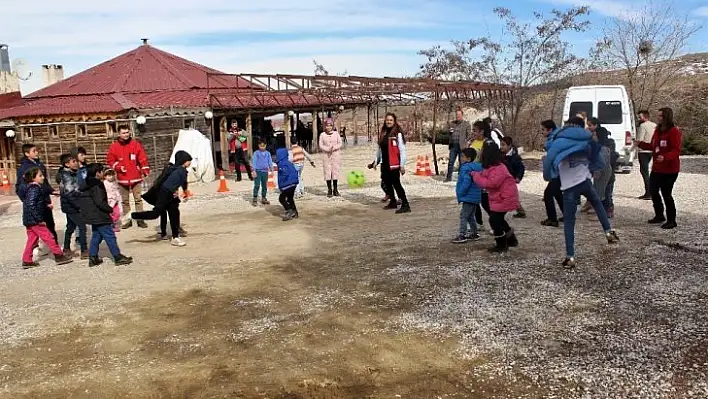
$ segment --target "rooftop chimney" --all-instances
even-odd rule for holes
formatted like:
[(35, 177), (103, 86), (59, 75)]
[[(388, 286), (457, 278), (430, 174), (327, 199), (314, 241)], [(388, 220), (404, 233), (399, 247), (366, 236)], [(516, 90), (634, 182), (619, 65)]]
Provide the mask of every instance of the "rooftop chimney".
[(9, 56), (8, 45), (4, 44), (0, 44), (0, 72), (6, 72), (10, 73), (11, 71), (10, 61)]
[(142, 39), (142, 44), (144, 45), (148, 45), (148, 40), (150, 39), (146, 38), (142, 38), (141, 41)]
[(63, 65), (51, 65), (42, 65), (43, 78), (45, 87), (52, 85), (64, 79)]

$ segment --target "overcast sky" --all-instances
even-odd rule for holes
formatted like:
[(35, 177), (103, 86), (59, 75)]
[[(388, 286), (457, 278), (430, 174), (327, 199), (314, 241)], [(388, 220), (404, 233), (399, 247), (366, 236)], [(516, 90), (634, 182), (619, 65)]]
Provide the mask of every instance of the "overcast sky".
[[(154, 46), (228, 73), (282, 73), (313, 74), (312, 59), (316, 59), (334, 73), (379, 76), (402, 76), (415, 74), (423, 60), (415, 53), (436, 44), (446, 44), (451, 39), (465, 39), (500, 30), (491, 10), (496, 6), (508, 6), (522, 19), (530, 18), (533, 10), (547, 12), (554, 8), (583, 3), (575, 0), (303, 0), (269, 0), (265, 1), (215, 0), (204, 2), (177, 0), (129, 0), (108, 2), (83, 0), (20, 0), (4, 2), (0, 27), (0, 43), (9, 44), (11, 58), (24, 58), (32, 69), (34, 76), (22, 85), (24, 95), (42, 87), (41, 64), (63, 64), (66, 77), (139, 46), (141, 37), (148, 37)], [(579, 53), (585, 54), (600, 26), (610, 18), (621, 17), (645, 2), (593, 0), (591, 4), (594, 32), (570, 37)], [(708, 6), (704, 0), (686, 0), (675, 3), (679, 11), (702, 23), (708, 22)], [(691, 45), (691, 51), (708, 51), (708, 41), (697, 38)]]

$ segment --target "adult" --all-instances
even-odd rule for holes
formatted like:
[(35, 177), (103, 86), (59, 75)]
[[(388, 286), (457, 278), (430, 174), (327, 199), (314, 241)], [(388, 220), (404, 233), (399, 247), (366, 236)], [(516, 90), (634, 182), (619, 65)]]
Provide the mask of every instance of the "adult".
[(338, 133), (333, 129), (334, 125), (332, 119), (328, 118), (325, 123), (324, 130), (319, 139), (319, 147), (323, 154), (323, 166), (324, 176), (328, 190), (327, 197), (340, 196), (338, 189), (338, 180), (340, 172), (342, 140)]
[[(656, 129), (657, 124), (651, 121), (649, 111), (643, 110), (638, 112), (639, 125), (637, 129), (637, 133), (636, 142), (651, 146), (652, 137)], [(650, 192), (650, 174), (649, 165), (652, 159), (653, 150), (638, 149), (638, 159), (640, 167), (640, 171), (644, 185), (644, 194), (643, 194), (637, 198), (641, 200), (651, 200), (652, 198)]]
[[(130, 196), (132, 193), (136, 212), (143, 212), (142, 187), (143, 178), (149, 175), (150, 169), (147, 156), (141, 143), (137, 140), (132, 138), (131, 129), (126, 125), (120, 125), (118, 128), (118, 138), (109, 148), (107, 156), (107, 162), (110, 167), (115, 170), (118, 184), (121, 191), (122, 207), (122, 214), (126, 216), (122, 228), (125, 229), (132, 227), (130, 200)], [(147, 228), (147, 224), (142, 220), (138, 220), (137, 225), (141, 228)]]
[[(406, 151), (404, 134), (400, 126), (397, 122), (397, 118), (395, 114), (388, 112), (385, 116), (384, 123), (379, 133), (376, 159), (367, 167), (375, 169), (377, 164), (381, 164), (381, 177), (385, 187), (389, 200), (389, 204), (383, 209), (396, 209), (395, 214), (410, 213), (411, 209), (404, 189), (401, 183), (401, 176), (405, 174)], [(396, 198), (397, 194), (401, 201), (401, 206), (399, 210)]]
[(229, 148), (230, 156), (235, 165), (236, 181), (239, 182), (242, 180), (241, 164), (245, 167), (248, 176), (251, 181), (253, 180), (250, 165), (247, 159), (248, 143), (246, 132), (238, 127), (238, 121), (233, 120), (227, 136)]
[(468, 148), (471, 137), (471, 126), (463, 117), (463, 110), (459, 107), (456, 111), (456, 119), (450, 123), (449, 161), (447, 173), (444, 182), (451, 182), (455, 164), (461, 156), (463, 149)]
[(564, 229), (566, 252), (566, 257), (562, 264), (566, 268), (574, 268), (576, 264), (575, 257), (574, 236), (577, 206), (577, 202), (581, 195), (585, 196), (592, 205), (598, 217), (608, 243), (614, 243), (620, 240), (612, 228), (602, 203), (594, 189), (591, 180), (591, 174), (603, 168), (600, 152), (601, 148), (600, 144), (592, 140), (592, 133), (584, 128), (586, 122), (580, 117), (571, 117), (565, 127), (553, 133), (547, 142), (547, 155), (544, 161), (544, 179), (560, 178), (564, 202)]
[[(672, 229), (677, 228), (675, 203), (672, 195), (673, 187), (680, 171), (680, 157), (682, 141), (682, 133), (675, 124), (672, 108), (663, 108), (658, 111), (657, 118), (658, 125), (649, 144), (642, 142), (634, 141), (639, 148), (652, 151), (653, 158), (652, 169), (650, 176), (650, 192), (653, 204), (655, 215), (648, 223), (652, 224), (662, 224), (662, 229)], [(664, 216), (664, 203), (666, 211), (666, 216)]]
[[(615, 143), (611, 138), (611, 134), (606, 128), (602, 127), (598, 119), (593, 117), (587, 120), (587, 129), (593, 134), (593, 140), (601, 145), (600, 154), (602, 158), (603, 167), (599, 170), (593, 173), (593, 186), (597, 194), (601, 201), (605, 202), (607, 190), (611, 182), (614, 185), (614, 171), (613, 167), (614, 147), (610, 142)], [(583, 209), (586, 213), (592, 208), (590, 203), (587, 201)]]
[[(543, 199), (546, 211), (547, 218), (540, 223), (544, 226), (559, 227), (560, 222), (563, 222), (564, 218), (558, 218), (555, 206), (555, 202), (563, 215), (563, 195), (561, 189), (561, 185), (560, 178), (557, 177), (549, 180), (543, 194)], [(550, 145), (550, 140), (553, 133), (557, 130), (557, 126), (553, 120), (546, 120), (541, 122), (541, 127), (546, 137), (546, 143), (543, 148), (547, 151)]]

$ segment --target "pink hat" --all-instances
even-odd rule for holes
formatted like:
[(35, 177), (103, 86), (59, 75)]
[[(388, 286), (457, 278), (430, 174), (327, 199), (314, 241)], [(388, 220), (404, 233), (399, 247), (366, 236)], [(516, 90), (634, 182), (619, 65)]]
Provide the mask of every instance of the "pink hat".
[(333, 125), (333, 119), (331, 118), (327, 118), (325, 122), (326, 124), (330, 124)]

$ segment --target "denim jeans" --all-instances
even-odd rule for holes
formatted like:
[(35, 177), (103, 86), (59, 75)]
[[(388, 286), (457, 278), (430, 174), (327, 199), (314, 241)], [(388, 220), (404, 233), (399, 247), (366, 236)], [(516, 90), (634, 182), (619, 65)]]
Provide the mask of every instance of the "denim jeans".
[(588, 201), (592, 206), (600, 222), (605, 233), (611, 231), (611, 225), (604, 207), (593, 187), (592, 181), (588, 178), (586, 181), (564, 191), (563, 190), (564, 210), (564, 230), (566, 250), (566, 257), (575, 257), (574, 244), (574, 235), (578, 202), (581, 195), (586, 197)]
[(254, 181), (253, 198), (257, 198), (259, 189), (260, 188), (262, 198), (266, 200), (267, 192), (268, 171), (257, 171), (257, 176)]
[(459, 236), (465, 236), (468, 231), (468, 225), (473, 236), (477, 234), (477, 223), (475, 217), (477, 207), (478, 209), (478, 204), (470, 203), (462, 203), (460, 214), (459, 229)]
[(98, 256), (100, 242), (105, 241), (114, 259), (120, 255), (120, 251), (117, 242), (116, 236), (112, 224), (104, 224), (100, 225), (92, 225), (92, 235), (89, 250), (89, 256), (93, 257)]
[(451, 147), (450, 150), (449, 157), (449, 161), (446, 179), (451, 181), (453, 173), (455, 164), (461, 154), (461, 150), (457, 147)]
[(295, 163), (293, 164), (298, 173), (298, 183), (295, 190), (295, 194), (296, 196), (303, 195), (304, 193), (304, 184), (302, 178), (302, 173), (304, 168), (304, 164), (301, 164)]
[(88, 250), (87, 239), (87, 231), (86, 226), (81, 219), (80, 214), (77, 213), (73, 214), (66, 214), (67, 221), (66, 226), (64, 238), (64, 249), (69, 251), (70, 247), (72, 234), (78, 229), (78, 235), (77, 240), (79, 244), (80, 248), (82, 252)]

